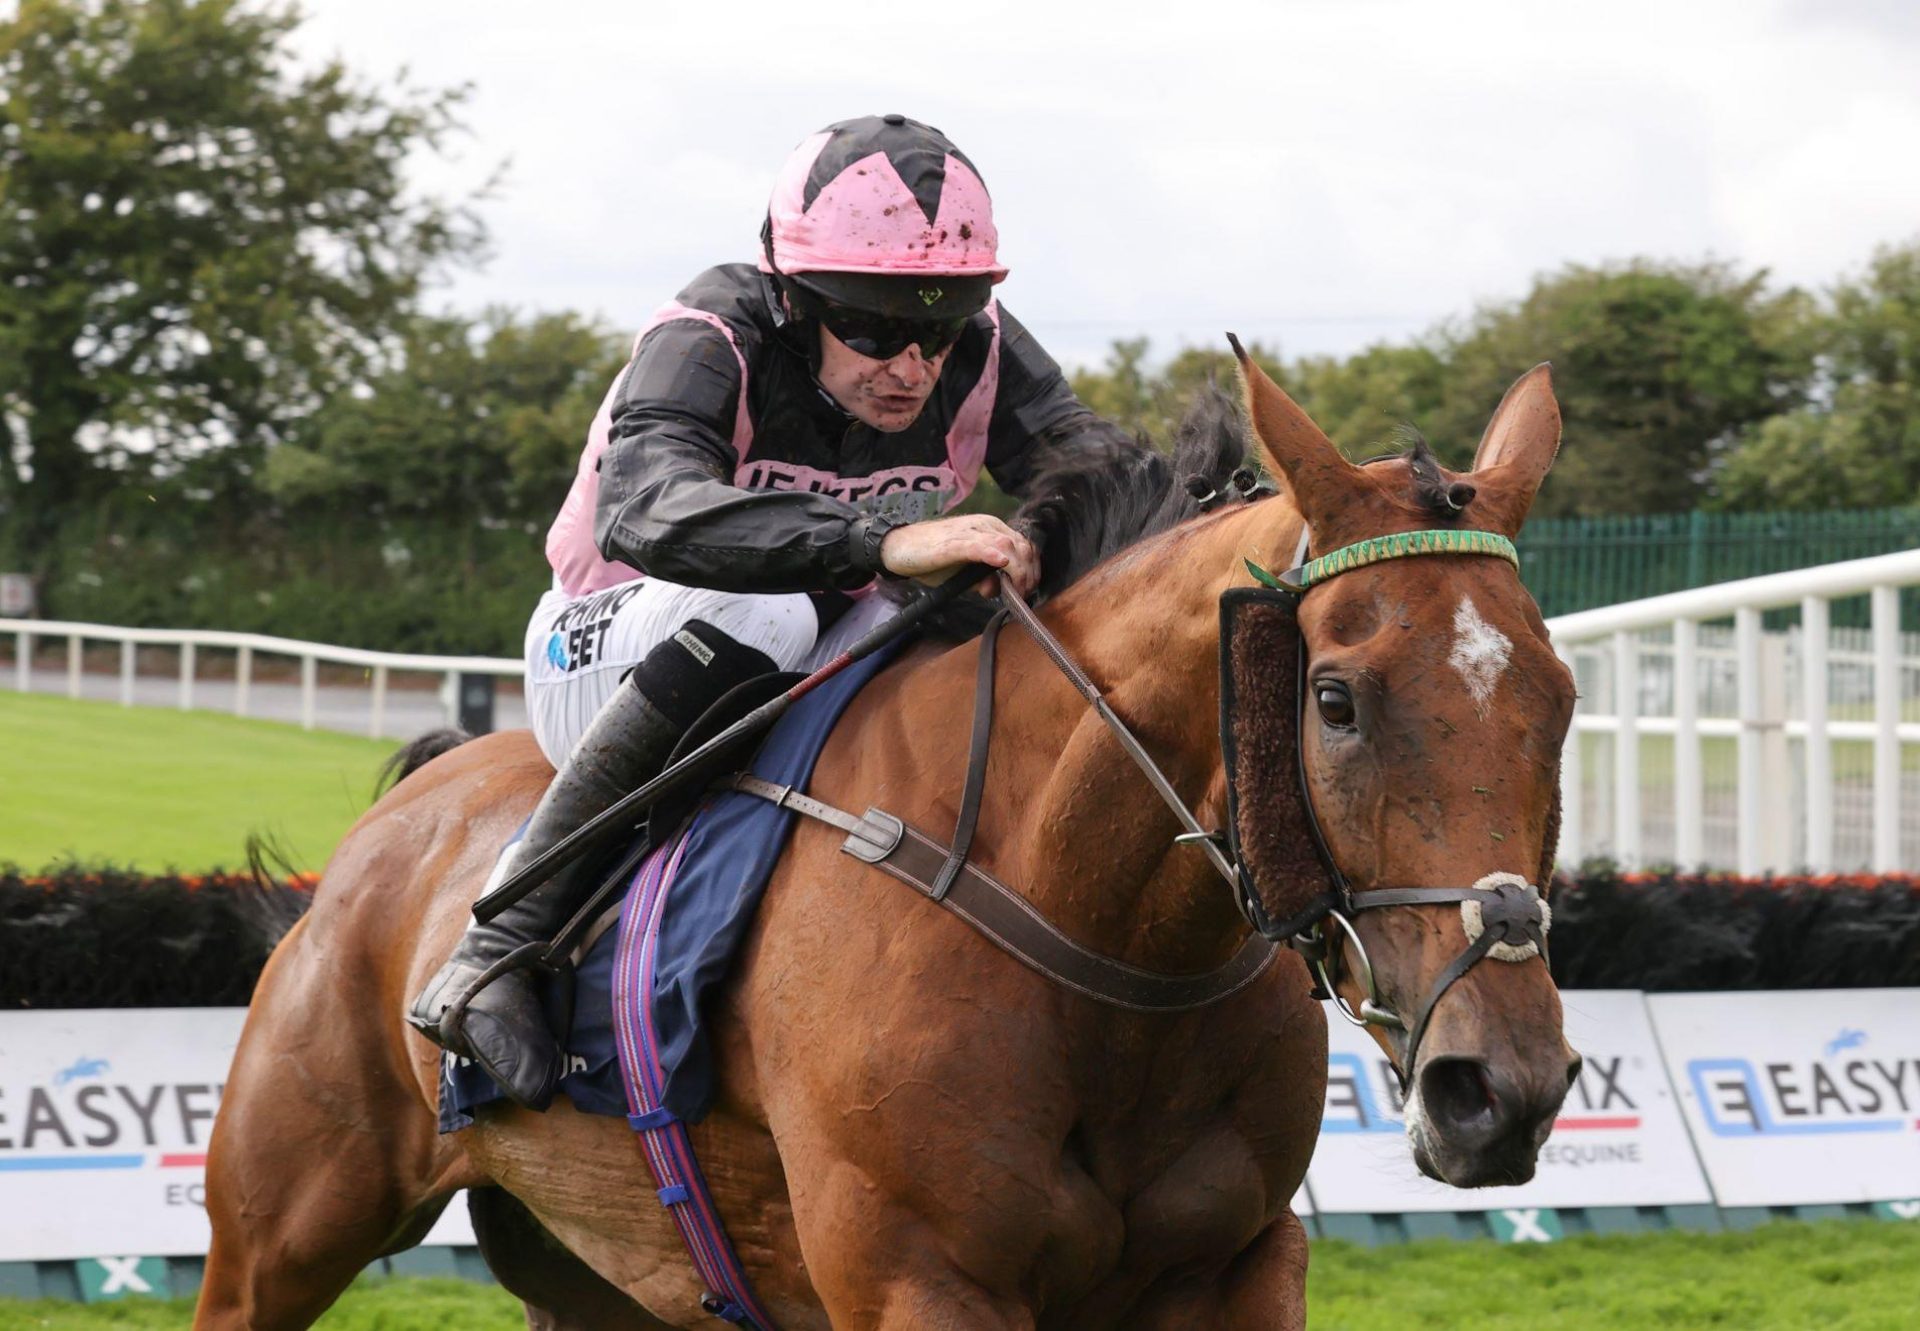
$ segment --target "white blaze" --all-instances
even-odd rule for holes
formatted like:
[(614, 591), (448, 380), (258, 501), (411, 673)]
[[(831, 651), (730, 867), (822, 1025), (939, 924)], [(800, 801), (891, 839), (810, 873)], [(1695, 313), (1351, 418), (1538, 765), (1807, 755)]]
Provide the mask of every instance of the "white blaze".
[(1463, 597), (1454, 615), (1455, 640), (1447, 661), (1462, 677), (1477, 707), (1484, 712), (1510, 659), (1511, 641), (1482, 617), (1469, 597)]

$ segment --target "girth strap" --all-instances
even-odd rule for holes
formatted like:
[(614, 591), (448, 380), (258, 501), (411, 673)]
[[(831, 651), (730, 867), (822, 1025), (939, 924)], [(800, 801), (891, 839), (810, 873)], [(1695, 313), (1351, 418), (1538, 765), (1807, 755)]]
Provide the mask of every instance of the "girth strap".
[(1199, 1008), (1224, 999), (1261, 975), (1278, 951), (1265, 940), (1253, 935), (1224, 965), (1209, 972), (1181, 976), (1152, 972), (1093, 951), (1062, 932), (1017, 893), (971, 863), (964, 863), (943, 895), (934, 890), (951, 851), (885, 811), (870, 808), (863, 817), (750, 775), (741, 774), (730, 779), (732, 789), (763, 798), (849, 832), (843, 850), (904, 882), (960, 918), (1008, 954), (1051, 981), (1103, 1003), (1128, 1010), (1168, 1013)]

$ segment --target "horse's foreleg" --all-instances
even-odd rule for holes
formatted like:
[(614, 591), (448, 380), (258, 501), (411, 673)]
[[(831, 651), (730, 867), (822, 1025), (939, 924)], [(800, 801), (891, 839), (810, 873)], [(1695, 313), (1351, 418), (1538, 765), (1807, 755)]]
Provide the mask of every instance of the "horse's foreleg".
[(414, 1084), (379, 1054), (382, 1033), (398, 1037), (397, 1020), (383, 1033), (369, 1012), (313, 1024), (283, 995), (276, 1007), (273, 987), (263, 984), (231, 1069), (209, 1148), (206, 1197), (213, 1237), (194, 1323), (196, 1331), (292, 1331), (310, 1326), (371, 1261), (418, 1242), (451, 1191), (481, 1180), (456, 1147), (436, 1137), (434, 1120)]
[(269, 1124), (242, 1084), (230, 1086), (209, 1154), (207, 1204), (213, 1235), (194, 1324), (196, 1331), (289, 1331), (310, 1326), (369, 1264), (382, 1255), (417, 1244), (443, 1206), (447, 1190), (463, 1180), (423, 1177), (415, 1170), (434, 1154), (404, 1130), (380, 1130), (378, 1115), (352, 1126), (282, 1101)]
[(955, 1269), (947, 1268), (894, 1274), (869, 1284), (861, 1292), (823, 1296), (834, 1329), (859, 1328), (863, 1331), (1032, 1331), (1036, 1324), (1031, 1309), (994, 1296)]
[(1304, 1331), (1307, 1324), (1305, 1298), (1308, 1251), (1305, 1229), (1291, 1209), (1284, 1211), (1245, 1250), (1238, 1254), (1218, 1279), (1209, 1286), (1170, 1289), (1149, 1297), (1137, 1318), (1127, 1324), (1132, 1331), (1183, 1331), (1196, 1327), (1216, 1328), (1220, 1331)]
[(1031, 1308), (1011, 1291), (997, 1292), (953, 1261), (954, 1246), (914, 1212), (869, 1186), (867, 1172), (844, 1164), (829, 1171), (796, 1209), (808, 1274), (834, 1331), (1028, 1331), (1036, 1325)]
[[(1036, 1324), (1029, 1309), (1010, 1310), (996, 1304), (982, 1292), (950, 1280), (900, 1284), (891, 1291), (879, 1318), (871, 1322), (851, 1322), (847, 1325), (871, 1326), (877, 1331), (1031, 1331)], [(837, 1314), (832, 1323), (837, 1329), (843, 1322)]]

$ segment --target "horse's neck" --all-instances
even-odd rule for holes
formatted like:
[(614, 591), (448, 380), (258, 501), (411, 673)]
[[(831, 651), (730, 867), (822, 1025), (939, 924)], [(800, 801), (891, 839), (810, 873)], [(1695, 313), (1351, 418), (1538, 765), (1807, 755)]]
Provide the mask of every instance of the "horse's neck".
[[(1143, 967), (1191, 972), (1223, 961), (1246, 937), (1228, 888), (1200, 849), (1172, 841), (1182, 828), (1108, 729), (1036, 646), (1011, 627), (1005, 634), (995, 743), (1021, 745), (1017, 779), (994, 787), (999, 826), (1015, 829), (1000, 845), (1017, 860), (1016, 881), (1036, 904), (1080, 940)], [(1271, 501), (1189, 525), (1122, 554), (1061, 597), (1046, 613), (1047, 623), (1141, 741), (1205, 828), (1219, 828), (1224, 822), (1225, 788), (1218, 737), (1218, 600), (1227, 587), (1245, 584), (1240, 555), (1270, 558), (1276, 526), (1298, 529), (1288, 510)]]

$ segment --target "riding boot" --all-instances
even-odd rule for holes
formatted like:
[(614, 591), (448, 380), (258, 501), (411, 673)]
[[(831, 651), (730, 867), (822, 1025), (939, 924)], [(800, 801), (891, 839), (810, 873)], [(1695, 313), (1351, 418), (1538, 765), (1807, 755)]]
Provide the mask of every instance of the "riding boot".
[[(510, 859), (523, 865), (662, 771), (677, 741), (698, 716), (737, 684), (774, 668), (770, 658), (696, 619), (651, 652), (623, 681), (591, 722), (537, 806)], [(520, 947), (552, 939), (592, 893), (596, 877), (576, 862), (486, 922), (471, 924), (449, 959), (410, 1006), (408, 1022), (447, 1050), (475, 1060), (513, 1101), (538, 1111), (547, 1107), (564, 1072), (564, 1055), (548, 1023), (532, 973), (519, 966), (486, 983), (448, 1023), (449, 1009), (472, 990), (485, 971)]]

